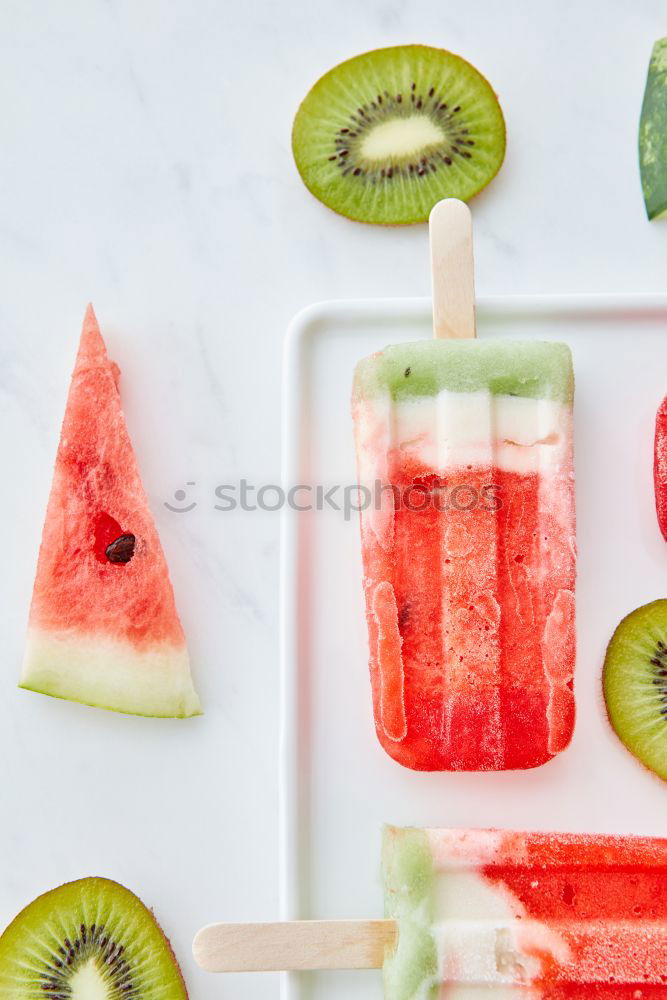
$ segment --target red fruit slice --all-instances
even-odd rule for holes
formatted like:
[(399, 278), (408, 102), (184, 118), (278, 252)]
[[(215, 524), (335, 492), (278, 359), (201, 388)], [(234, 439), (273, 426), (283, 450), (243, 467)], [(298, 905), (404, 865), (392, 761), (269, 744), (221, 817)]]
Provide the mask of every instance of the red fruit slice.
[(663, 536), (667, 542), (667, 395), (659, 407), (656, 418), (654, 449), (654, 481), (656, 510), (660, 529)]
[(187, 717), (200, 713), (199, 701), (192, 684), (188, 654), (163, 553), (127, 431), (118, 390), (119, 368), (109, 360), (92, 306), (87, 309), (61, 433), (36, 574), (21, 686), (41, 693), (127, 713), (163, 717)]

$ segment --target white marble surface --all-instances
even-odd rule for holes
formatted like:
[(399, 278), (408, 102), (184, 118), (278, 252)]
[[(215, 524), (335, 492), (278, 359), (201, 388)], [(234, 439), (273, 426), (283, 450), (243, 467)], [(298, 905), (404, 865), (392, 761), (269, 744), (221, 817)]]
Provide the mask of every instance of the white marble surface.
[[(637, 122), (650, 46), (667, 28), (660, 1), (589, 0), (586, 4), (470, 0), (458, 10), (437, 0), (361, 0), (223, 3), (212, 0), (55, 0), (4, 0), (0, 38), (0, 255), (0, 402), (4, 470), (0, 746), (3, 816), (0, 832), (0, 923), (36, 893), (69, 878), (98, 872), (123, 880), (154, 906), (179, 954), (194, 998), (275, 996), (276, 978), (253, 976), (221, 982), (196, 971), (188, 954), (192, 931), (211, 919), (267, 919), (277, 912), (277, 645), (278, 515), (267, 513), (220, 513), (212, 509), (210, 487), (241, 478), (275, 482), (279, 473), (280, 353), (285, 324), (298, 308), (316, 298), (427, 294), (429, 286), (426, 229), (385, 230), (350, 223), (320, 206), (301, 185), (291, 160), (289, 134), (293, 110), (318, 75), (343, 58), (378, 45), (417, 41), (449, 47), (475, 62), (497, 88), (508, 122), (508, 154), (502, 173), (474, 205), (479, 292), (664, 290), (667, 227), (645, 221), (636, 165)], [(38, 542), (63, 405), (84, 305), (92, 298), (111, 351), (122, 367), (125, 409), (170, 563), (206, 716), (186, 724), (124, 718), (18, 692), (16, 682)], [(200, 506), (187, 515), (170, 514), (162, 504), (190, 479)]]

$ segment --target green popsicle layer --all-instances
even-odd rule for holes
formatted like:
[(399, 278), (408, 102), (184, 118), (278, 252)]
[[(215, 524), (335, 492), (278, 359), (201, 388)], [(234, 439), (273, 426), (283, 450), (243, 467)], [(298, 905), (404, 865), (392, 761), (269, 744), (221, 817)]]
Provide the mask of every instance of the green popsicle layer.
[(574, 382), (571, 352), (565, 344), (557, 342), (470, 339), (466, 340), (425, 340), (390, 346), (362, 360), (355, 369), (354, 398), (371, 398), (389, 392), (394, 400), (415, 396), (434, 395), (443, 390), (454, 392), (488, 391), (495, 395), (507, 395), (552, 400), (572, 405)]
[(437, 957), (436, 945), (430, 929), (434, 914), (433, 888), (434, 884), (434, 873), (431, 853), (425, 832), (420, 829), (385, 826), (383, 833), (382, 863), (385, 892), (385, 918), (396, 920), (399, 926), (397, 949), (385, 959), (384, 972), (385, 1000), (425, 1000), (438, 994)]

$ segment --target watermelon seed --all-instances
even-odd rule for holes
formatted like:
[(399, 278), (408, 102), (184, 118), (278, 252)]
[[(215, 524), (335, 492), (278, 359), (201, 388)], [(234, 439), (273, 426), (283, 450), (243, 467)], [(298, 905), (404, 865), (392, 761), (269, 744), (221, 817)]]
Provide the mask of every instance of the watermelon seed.
[(135, 549), (136, 539), (134, 535), (130, 533), (124, 533), (108, 545), (105, 550), (105, 554), (109, 562), (116, 564), (126, 564), (132, 559)]

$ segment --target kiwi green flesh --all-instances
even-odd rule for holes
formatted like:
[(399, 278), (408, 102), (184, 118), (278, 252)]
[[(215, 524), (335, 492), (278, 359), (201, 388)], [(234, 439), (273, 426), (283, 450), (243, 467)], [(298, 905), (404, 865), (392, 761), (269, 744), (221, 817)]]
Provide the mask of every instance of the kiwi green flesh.
[(603, 676), (604, 695), (610, 722), (623, 743), (643, 764), (662, 778), (667, 780), (667, 599), (661, 599), (640, 607), (622, 620), (609, 643), (606, 655)]
[(135, 895), (117, 883), (103, 878), (87, 878), (66, 884), (37, 898), (19, 914), (0, 937), (0, 1000), (156, 1000), (187, 1000), (187, 992), (179, 969), (168, 942), (151, 913)]
[(446, 196), (468, 200), (491, 180), (502, 164), (505, 151), (505, 127), (502, 112), (491, 86), (471, 64), (445, 50), (415, 44), (376, 50), (343, 62), (320, 79), (305, 98), (295, 118), (292, 139), (294, 158), (304, 183), (317, 198), (339, 213), (359, 221), (392, 224), (407, 224), (426, 220), (433, 205)]

